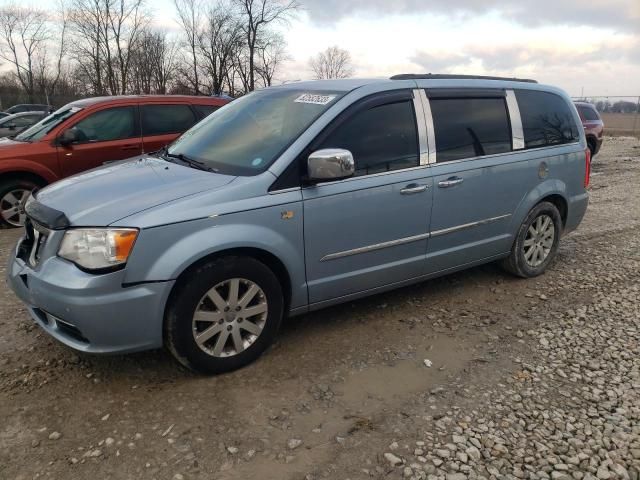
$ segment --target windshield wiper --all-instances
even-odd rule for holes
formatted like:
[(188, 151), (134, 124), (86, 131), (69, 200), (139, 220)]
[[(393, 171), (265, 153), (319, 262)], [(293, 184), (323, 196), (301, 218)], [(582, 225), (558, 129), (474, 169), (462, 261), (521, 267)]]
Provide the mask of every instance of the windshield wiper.
[(184, 154), (180, 153), (175, 154), (173, 153), (169, 153), (167, 147), (165, 147), (158, 152), (163, 158), (172, 161), (171, 159), (177, 159), (185, 163), (190, 167), (209, 172), (218, 173), (218, 169), (209, 166), (205, 163), (194, 159)]

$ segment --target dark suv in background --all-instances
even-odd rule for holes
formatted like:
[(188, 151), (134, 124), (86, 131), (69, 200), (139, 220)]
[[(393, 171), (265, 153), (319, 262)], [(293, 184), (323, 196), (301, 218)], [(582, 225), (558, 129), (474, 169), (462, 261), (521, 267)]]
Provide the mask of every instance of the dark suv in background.
[(593, 104), (586, 102), (574, 102), (580, 116), (586, 137), (588, 146), (591, 152), (592, 159), (599, 151), (603, 142), (604, 124), (596, 108)]

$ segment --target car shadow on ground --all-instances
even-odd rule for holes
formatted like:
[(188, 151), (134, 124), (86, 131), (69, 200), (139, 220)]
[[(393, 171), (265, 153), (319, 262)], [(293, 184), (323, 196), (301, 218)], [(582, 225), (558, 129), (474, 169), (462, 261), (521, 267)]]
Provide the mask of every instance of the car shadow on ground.
[[(518, 282), (517, 279), (503, 272), (495, 262), (383, 293), (298, 316), (285, 319), (276, 343), (255, 363), (237, 372), (228, 373), (224, 376), (232, 376), (253, 368), (267, 368), (259, 363), (281, 363), (277, 367), (281, 369), (292, 361), (296, 343), (306, 341), (306, 345), (313, 345), (315, 341), (308, 341), (310, 336), (324, 339), (326, 335), (340, 336), (341, 331), (369, 316), (374, 315), (382, 308), (391, 310), (401, 308), (411, 301), (435, 298), (442, 303), (447, 301), (447, 296), (457, 295), (459, 289), (464, 289), (476, 285), (492, 285), (498, 283)], [(125, 377), (132, 381), (138, 381), (142, 384), (149, 384), (157, 382), (179, 382), (185, 379), (191, 380), (206, 377), (188, 370), (177, 363), (165, 349), (156, 350), (125, 355), (103, 356), (81, 354), (81, 359), (96, 376), (105, 380)], [(468, 304), (461, 308), (468, 308)]]

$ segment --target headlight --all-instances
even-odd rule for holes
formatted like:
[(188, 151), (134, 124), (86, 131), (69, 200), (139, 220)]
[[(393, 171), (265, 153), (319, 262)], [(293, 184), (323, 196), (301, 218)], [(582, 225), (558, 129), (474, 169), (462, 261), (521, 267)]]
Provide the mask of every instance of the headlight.
[(73, 262), (84, 269), (93, 270), (104, 269), (124, 265), (127, 261), (138, 234), (138, 229), (122, 228), (106, 229), (72, 229), (67, 231), (64, 236), (58, 252), (59, 256)]

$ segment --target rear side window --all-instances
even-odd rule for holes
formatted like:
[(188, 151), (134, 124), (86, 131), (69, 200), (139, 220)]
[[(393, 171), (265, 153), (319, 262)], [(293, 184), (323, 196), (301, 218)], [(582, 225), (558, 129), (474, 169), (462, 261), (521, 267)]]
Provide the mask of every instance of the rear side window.
[(409, 100), (377, 106), (354, 114), (329, 135), (319, 148), (341, 148), (349, 150), (354, 156), (356, 171), (354, 175), (358, 176), (419, 166), (419, 154), (417, 130), (412, 102)]
[(135, 107), (115, 107), (102, 110), (92, 114), (80, 121), (74, 126), (78, 131), (80, 143), (91, 142), (109, 141), (130, 138), (138, 136), (135, 119)]
[(588, 107), (582, 106), (578, 106), (577, 108), (581, 115), (584, 120), (589, 121), (596, 121), (600, 120), (600, 119), (595, 109)]
[(501, 98), (431, 98), (430, 102), (434, 125), (436, 145), (436, 158), (438, 163), (474, 157), (510, 152), (512, 148), (511, 129), (505, 100)]
[(181, 133), (187, 130), (197, 122), (195, 116), (189, 105), (183, 104), (175, 104), (171, 105), (141, 105), (141, 114), (142, 132), (144, 136), (149, 136), (173, 133)]
[(534, 148), (576, 142), (579, 138), (578, 129), (574, 118), (567, 102), (560, 96), (547, 92), (528, 90), (516, 90), (516, 96), (521, 116), (525, 140), (525, 148)]
[(194, 104), (193, 106), (195, 109), (200, 119), (207, 117), (209, 115), (214, 112), (219, 108), (221, 108), (219, 106), (211, 105)]

